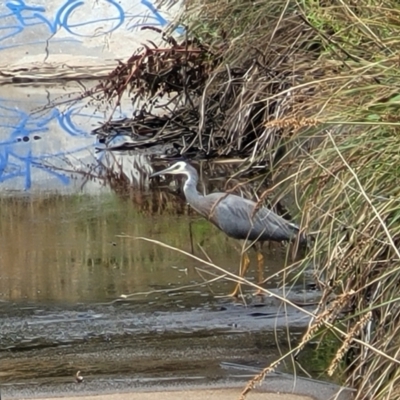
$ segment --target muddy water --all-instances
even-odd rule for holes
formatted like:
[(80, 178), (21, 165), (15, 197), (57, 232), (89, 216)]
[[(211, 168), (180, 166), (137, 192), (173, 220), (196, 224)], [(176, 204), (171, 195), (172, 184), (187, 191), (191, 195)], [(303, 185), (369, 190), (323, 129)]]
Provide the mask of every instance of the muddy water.
[[(238, 379), (238, 373), (223, 367), (227, 361), (260, 367), (275, 359), (296, 340), (309, 321), (309, 316), (302, 311), (312, 311), (312, 307), (286, 307), (272, 298), (260, 300), (248, 296), (246, 304), (221, 297), (233, 289), (234, 283), (226, 279), (214, 279), (222, 273), (181, 253), (141, 239), (148, 238), (187, 252), (235, 273), (239, 267), (240, 243), (229, 238), (191, 211), (182, 197), (180, 179), (151, 183), (148, 178), (154, 167), (147, 151), (120, 152), (107, 150), (90, 132), (101, 118), (94, 106), (50, 107), (38, 114), (32, 112), (68, 91), (66, 86), (28, 87), (9, 87), (8, 97), (0, 99), (0, 218), (0, 381), (3, 397), (16, 396), (23, 386), (36, 394), (109, 390), (147, 385), (162, 380), (215, 381), (219, 379)], [(228, 179), (237, 166), (216, 163), (196, 163), (206, 192), (234, 187), (239, 182)], [(285, 278), (274, 275), (286, 265), (287, 248), (278, 245), (264, 246), (265, 274), (272, 277), (265, 285), (275, 290)], [(298, 304), (310, 301), (309, 293), (301, 286), (279, 294), (293, 297)], [(76, 386), (73, 376), (81, 370), (86, 384)], [(239, 188), (250, 198), (256, 186)], [(255, 282), (255, 267), (246, 276)], [(115, 142), (128, 140), (116, 137)]]
[[(122, 295), (144, 293), (159, 290), (172, 289), (202, 283), (203, 279), (212, 279), (216, 271), (175, 251), (135, 238), (144, 237), (159, 241), (188, 252), (204, 259), (201, 248), (215, 264), (232, 272), (237, 272), (239, 265), (240, 243), (228, 238), (207, 222), (194, 216), (167, 214), (149, 215), (144, 213), (128, 199), (122, 199), (113, 194), (96, 196), (84, 196), (80, 195), (66, 196), (48, 195), (30, 198), (25, 197), (0, 199), (0, 266), (0, 299), (4, 301), (47, 303), (107, 302)], [(234, 285), (222, 280), (209, 286), (192, 287), (200, 294), (206, 296), (213, 293), (219, 295), (225, 294)], [(282, 250), (276, 245), (268, 255), (268, 267), (271, 272), (277, 272), (282, 264)], [(248, 275), (255, 276), (254, 271)]]
[[(276, 357), (278, 339), (281, 349), (288, 346), (287, 319), (291, 320), (292, 331), (289, 342), (294, 341), (309, 319), (297, 310), (285, 310), (271, 300), (244, 304), (216, 297), (228, 293), (234, 284), (223, 279), (209, 285), (201, 285), (204, 279), (211, 279), (216, 271), (177, 252), (134, 238), (144, 236), (204, 257), (199, 245), (216, 264), (233, 272), (237, 271), (240, 246), (206, 222), (186, 213), (178, 214), (171, 212), (155, 214), (145, 212), (130, 200), (111, 194), (95, 196), (80, 195), (62, 196), (46, 194), (42, 196), (1, 198), (0, 203), (0, 300), (0, 382), (13, 393), (16, 383), (28, 387), (34, 384), (39, 393), (75, 390), (73, 375), (79, 370), (85, 375), (86, 390), (103, 387), (109, 389), (114, 385), (144, 385), (168, 378), (174, 381), (193, 379), (203, 381), (236, 378), (235, 372), (221, 367), (224, 362), (238, 362), (259, 367)], [(269, 270), (277, 272), (282, 266), (284, 249), (276, 247), (266, 250)], [(275, 288), (279, 280), (271, 280), (268, 285)], [(122, 294), (132, 296), (128, 299), (121, 299)]]

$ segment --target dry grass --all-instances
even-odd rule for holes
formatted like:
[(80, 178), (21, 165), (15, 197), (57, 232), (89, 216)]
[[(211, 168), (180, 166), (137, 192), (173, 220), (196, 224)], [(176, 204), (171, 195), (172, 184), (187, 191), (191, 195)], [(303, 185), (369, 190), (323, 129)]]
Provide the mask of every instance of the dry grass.
[[(227, 39), (238, 32), (236, 27), (229, 33), (225, 28), (231, 28), (242, 11), (242, 5), (236, 10), (231, 10), (235, 14), (234, 21), (219, 19), (221, 4), (217, 2), (208, 10), (218, 17), (219, 32), (212, 39), (194, 26), (195, 34), (179, 42), (164, 34), (166, 45), (161, 47), (150, 42), (131, 56), (129, 60), (123, 62), (94, 88), (83, 95), (98, 102), (113, 102), (113, 109), (119, 106), (123, 96), (129, 95), (137, 110), (131, 121), (112, 121), (112, 110), (108, 122), (94, 132), (102, 137), (114, 134), (115, 130), (130, 135), (133, 140), (131, 148), (147, 147), (156, 143), (172, 146), (169, 156), (238, 157), (246, 160), (245, 168), (267, 164), (272, 167), (286, 150), (281, 145), (284, 140), (284, 127), (291, 124), (317, 123), (312, 118), (289, 121), (285, 121), (285, 117), (299, 101), (305, 101), (310, 94), (309, 89), (305, 87), (293, 96), (292, 90), (301, 84), (303, 78), (293, 69), (294, 63), (304, 64), (315, 57), (315, 51), (304, 48), (304, 43), (296, 41), (307, 36), (310, 41), (314, 34), (305, 21), (295, 14), (282, 20), (283, 26), (275, 30), (261, 30), (259, 25), (280, 17), (266, 17), (261, 12), (265, 5), (261, 2), (261, 9), (256, 8), (248, 18), (249, 23), (255, 15), (261, 18), (246, 36), (252, 40), (244, 46), (240, 39), (231, 42)], [(235, 53), (238, 48), (242, 50), (240, 54)], [(272, 14), (277, 14), (276, 6)], [(266, 44), (261, 48), (260, 41)], [(245, 9), (249, 5), (244, 1)]]
[[(236, 145), (242, 140), (250, 150), (247, 155), (248, 166), (258, 162), (275, 166), (272, 176), (283, 194), (291, 194), (301, 212), (304, 227), (317, 232), (314, 245), (304, 261), (305, 265), (312, 262), (319, 267), (317, 279), (324, 293), (313, 321), (303, 339), (304, 344), (325, 331), (335, 332), (342, 342), (331, 362), (328, 373), (333, 373), (338, 367), (343, 372), (343, 382), (357, 389), (356, 399), (400, 399), (400, 346), (400, 166), (399, 95), (400, 5), (395, 1), (378, 1), (360, 2), (332, 0), (324, 2), (304, 1), (245, 1), (189, 0), (186, 20), (193, 33), (213, 47), (223, 50), (224, 61), (231, 67), (222, 64), (215, 72), (215, 77), (233, 66), (247, 69), (239, 83), (227, 79), (228, 85), (239, 85), (224, 122), (225, 131)], [(270, 366), (245, 389), (244, 394), (269, 371)], [(326, 301), (333, 292), (337, 296), (333, 304)], [(335, 329), (345, 327), (341, 334)]]
[[(327, 311), (323, 303), (318, 313), (325, 316), (322, 321), (346, 323), (348, 335), (343, 338), (343, 344), (331, 366), (331, 371), (338, 366), (338, 361), (345, 358), (348, 383), (359, 389), (359, 398), (393, 398), (392, 389), (400, 384), (398, 372), (400, 361), (399, 349), (395, 344), (400, 330), (400, 264), (399, 249), (400, 227), (398, 222), (399, 212), (399, 169), (395, 162), (400, 143), (397, 135), (389, 135), (383, 130), (367, 128), (364, 133), (357, 130), (333, 134), (328, 131), (326, 137), (316, 149), (305, 154), (300, 172), (297, 176), (298, 183), (304, 190), (298, 198), (303, 207), (303, 218), (320, 231), (316, 238), (315, 245), (307, 257), (318, 264), (320, 279), (323, 288), (327, 294), (333, 292), (342, 296), (346, 300)], [(353, 341), (355, 336), (363, 342), (356, 345)], [(378, 355), (371, 348), (379, 350), (382, 354)], [(387, 373), (381, 376), (384, 369)]]
[[(191, 38), (181, 43), (169, 41), (166, 47), (148, 46), (121, 65), (88, 96), (103, 95), (117, 106), (124, 92), (129, 92), (133, 100), (145, 104), (127, 130), (137, 142), (134, 146), (173, 142), (177, 155), (240, 156), (245, 160), (240, 170), (249, 170), (254, 166), (267, 167), (274, 192), (293, 199), (293, 210), (301, 210), (302, 226), (308, 231), (316, 232), (314, 243), (303, 263), (318, 265), (317, 281), (324, 293), (311, 324), (298, 348), (319, 335), (324, 339), (324, 332), (332, 332), (343, 342), (330, 362), (329, 374), (339, 368), (343, 373), (343, 382), (357, 389), (357, 399), (400, 399), (400, 207), (400, 88), (400, 35), (400, 6), (396, 0), (355, 1), (351, 0), (280, 0), (187, 0), (184, 18)], [(154, 100), (170, 95), (171, 101), (159, 106), (157, 113), (152, 113)], [(269, 366), (245, 389), (243, 396), (273, 367)], [(329, 302), (332, 293), (336, 295), (334, 302)]]

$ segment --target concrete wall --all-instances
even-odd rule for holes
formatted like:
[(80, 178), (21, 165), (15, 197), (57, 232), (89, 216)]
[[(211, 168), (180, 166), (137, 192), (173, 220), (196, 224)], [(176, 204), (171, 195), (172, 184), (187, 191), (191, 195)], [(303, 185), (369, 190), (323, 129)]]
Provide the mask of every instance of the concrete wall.
[(41, 63), (77, 65), (97, 65), (108, 61), (129, 57), (133, 50), (148, 39), (157, 40), (160, 36), (151, 31), (144, 31), (140, 29), (143, 25), (162, 27), (168, 24), (176, 15), (180, 7), (176, 6), (172, 9), (156, 9), (155, 0), (1, 0), (0, 5), (0, 63), (1, 71), (10, 70), (34, 63)]
[[(157, 10), (151, 0), (0, 0), (0, 83), (11, 81), (10, 77), (46, 78), (47, 82), (13, 85), (0, 85), (0, 195), (54, 190), (65, 193), (85, 190), (96, 193), (103, 190), (101, 179), (88, 179), (88, 176), (100, 176), (104, 168), (112, 169), (116, 162), (122, 164), (120, 159), (107, 157), (107, 153), (96, 151), (97, 138), (89, 132), (105, 120), (107, 112), (99, 110), (98, 105), (85, 102), (64, 105), (62, 100), (79, 95), (83, 88), (74, 82), (67, 83), (58, 80), (61, 75), (75, 77), (76, 71), (89, 71), (96, 76), (115, 67), (117, 59), (126, 59), (143, 43), (150, 39), (160, 42), (160, 35), (148, 30), (139, 30), (144, 25), (163, 27), (174, 18), (179, 7), (172, 10)], [(128, 167), (127, 174), (133, 185), (138, 185), (149, 172), (148, 161), (140, 154), (134, 160), (124, 158), (123, 165)], [(127, 98), (125, 103), (114, 118), (132, 116), (132, 104)], [(60, 104), (42, 111), (37, 111), (53, 101)], [(84, 85), (92, 85), (97, 83), (93, 81)]]

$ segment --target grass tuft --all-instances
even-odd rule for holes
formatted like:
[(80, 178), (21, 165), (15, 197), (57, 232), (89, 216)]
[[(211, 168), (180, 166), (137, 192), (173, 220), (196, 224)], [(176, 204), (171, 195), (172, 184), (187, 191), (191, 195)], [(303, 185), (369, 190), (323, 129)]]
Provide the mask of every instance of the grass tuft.
[[(400, 57), (400, 4), (393, 0), (352, 1), (348, 0), (250, 1), (188, 0), (185, 20), (192, 34), (209, 44), (211, 48), (223, 49), (222, 57), (226, 65), (248, 69), (238, 84), (235, 101), (230, 105), (230, 117), (224, 120), (225, 131), (236, 132), (235, 141), (253, 135), (246, 145), (249, 149), (247, 167), (256, 163), (270, 166), (275, 190), (293, 199), (293, 209), (301, 210), (302, 226), (309, 231), (316, 232), (314, 243), (304, 261), (304, 265), (315, 264), (316, 279), (324, 293), (303, 342), (308, 342), (317, 336), (324, 341), (323, 331), (336, 333), (341, 342), (327, 372), (343, 371), (343, 383), (357, 389), (356, 399), (400, 399), (400, 149)], [(253, 384), (249, 384), (243, 395), (247, 394)]]

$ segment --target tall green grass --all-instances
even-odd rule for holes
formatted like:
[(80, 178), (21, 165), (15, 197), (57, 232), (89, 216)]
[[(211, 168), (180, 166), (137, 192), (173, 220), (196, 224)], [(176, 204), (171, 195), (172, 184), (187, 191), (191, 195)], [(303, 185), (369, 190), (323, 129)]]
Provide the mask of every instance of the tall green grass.
[[(377, 1), (326, 0), (281, 1), (259, 0), (251, 1), (187, 0), (184, 18), (193, 35), (224, 51), (222, 68), (237, 66), (248, 68), (237, 105), (232, 106), (230, 119), (226, 121), (226, 129), (239, 127), (235, 116), (242, 118), (245, 109), (250, 122), (257, 119), (257, 131), (248, 165), (276, 160), (276, 153), (283, 148), (278, 163), (274, 163), (273, 179), (282, 194), (290, 194), (301, 215), (303, 228), (315, 232), (315, 241), (303, 263), (316, 265), (316, 279), (324, 293), (313, 322), (304, 338), (307, 342), (325, 330), (334, 333), (341, 342), (327, 372), (332, 373), (340, 366), (343, 371), (343, 382), (357, 389), (356, 399), (400, 399), (400, 112), (400, 3), (393, 0)], [(259, 124), (260, 103), (263, 108), (263, 128)]]

